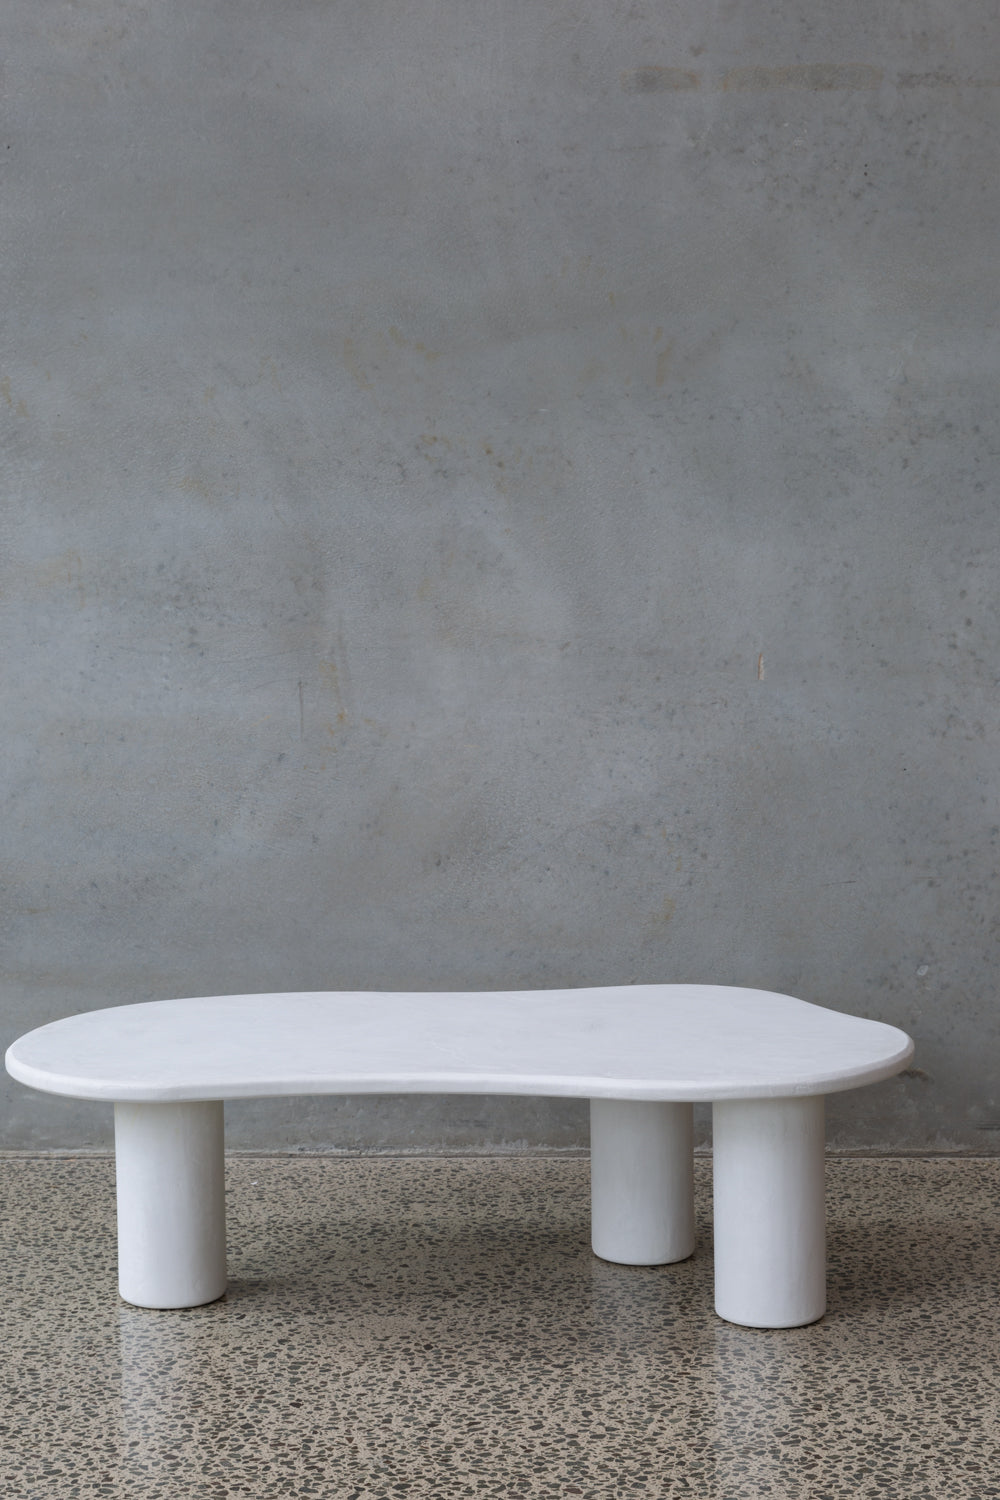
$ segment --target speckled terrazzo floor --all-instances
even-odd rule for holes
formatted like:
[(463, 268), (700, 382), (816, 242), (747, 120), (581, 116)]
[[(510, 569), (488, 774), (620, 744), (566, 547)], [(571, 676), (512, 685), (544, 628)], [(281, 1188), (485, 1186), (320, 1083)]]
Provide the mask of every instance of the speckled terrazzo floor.
[(705, 1497), (709, 1500), (986, 1499), (1000, 1496), (1000, 1159), (832, 1159), (828, 1164), (830, 1311), (814, 1327), (780, 1332), (749, 1331), (720, 1322), (712, 1312), (710, 1162), (697, 1162), (700, 1232), (696, 1257), (674, 1268), (622, 1268), (595, 1260), (588, 1247), (588, 1162), (578, 1159), (451, 1159), (235, 1158), (228, 1161), (231, 1288), (223, 1302), (186, 1312), (145, 1312), (120, 1303), (115, 1288), (113, 1164), (108, 1158), (0, 1158), (2, 1405), (0, 1409), (0, 1495), (25, 1500), (310, 1496), (363, 1500), (402, 1497)]

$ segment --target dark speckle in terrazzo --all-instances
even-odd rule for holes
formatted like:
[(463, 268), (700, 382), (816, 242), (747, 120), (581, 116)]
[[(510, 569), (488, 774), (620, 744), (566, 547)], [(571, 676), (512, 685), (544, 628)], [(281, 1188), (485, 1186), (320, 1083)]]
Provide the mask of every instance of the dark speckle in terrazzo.
[(712, 1310), (710, 1162), (698, 1160), (699, 1244), (694, 1258), (670, 1268), (623, 1268), (593, 1258), (588, 1245), (588, 1162), (531, 1158), (457, 1159), (231, 1158), (228, 1164), (230, 1291), (215, 1305), (177, 1312), (142, 1311), (119, 1301), (115, 1281), (113, 1163), (106, 1158), (0, 1158), (3, 1397), (0, 1409), (0, 1495), (18, 1500), (224, 1500), (240, 1496), (315, 1496), (351, 1500), (543, 1497), (819, 1500), (990, 1500), (1000, 1494), (1000, 1160), (833, 1159), (828, 1163), (829, 1309), (823, 1321), (800, 1330), (750, 1331), (720, 1322)]

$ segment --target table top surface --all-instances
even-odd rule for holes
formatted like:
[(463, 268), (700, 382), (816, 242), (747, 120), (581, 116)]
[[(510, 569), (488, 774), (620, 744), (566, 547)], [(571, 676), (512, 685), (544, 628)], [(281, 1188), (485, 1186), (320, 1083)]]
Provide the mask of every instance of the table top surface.
[(134, 1004), (78, 1014), (27, 1033), (8, 1049), (5, 1065), (14, 1078), (37, 1089), (77, 1097), (118, 1101), (176, 1101), (310, 1094), (481, 1093), (677, 1101), (701, 1101), (825, 1094), (888, 1078), (906, 1066), (914, 1046), (901, 1030), (774, 993), (744, 988), (680, 984), (530, 991), (442, 993), (318, 992), (192, 998)]

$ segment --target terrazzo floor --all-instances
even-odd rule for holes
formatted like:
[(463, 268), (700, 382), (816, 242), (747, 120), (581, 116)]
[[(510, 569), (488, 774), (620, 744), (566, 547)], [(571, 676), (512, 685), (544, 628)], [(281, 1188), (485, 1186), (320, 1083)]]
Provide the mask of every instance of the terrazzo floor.
[(228, 1160), (231, 1284), (225, 1300), (201, 1309), (156, 1313), (123, 1305), (115, 1293), (114, 1168), (109, 1158), (0, 1158), (0, 1495), (18, 1500), (224, 1500), (238, 1496), (316, 1496), (350, 1500), (449, 1497), (704, 1497), (708, 1500), (858, 1500), (992, 1500), (1000, 1491), (1000, 1159), (831, 1159), (828, 1164), (829, 1313), (808, 1329), (754, 1332), (720, 1322), (712, 1310), (710, 1161), (698, 1160), (699, 1244), (691, 1261), (658, 1269), (618, 1267), (594, 1259), (588, 1245), (588, 1161), (581, 1159), (351, 1159), (324, 1157), (238, 1157)]

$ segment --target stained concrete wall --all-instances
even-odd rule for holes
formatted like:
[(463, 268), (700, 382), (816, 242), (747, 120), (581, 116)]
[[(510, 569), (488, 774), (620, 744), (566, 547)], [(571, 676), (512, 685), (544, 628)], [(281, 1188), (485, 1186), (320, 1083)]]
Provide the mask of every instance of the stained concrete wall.
[[(901, 1025), (917, 1038), (919, 1072), (833, 1102), (829, 1138), (840, 1146), (990, 1149), (997, 1141), (998, 431), (996, 309), (1000, 71), (996, 9), (988, 0), (686, 0), (582, 5), (578, 0), (78, 0), (8, 0), (0, 197), (2, 308), (3, 971), (0, 1040), (77, 1008), (173, 995), (291, 988), (524, 986), (689, 979), (764, 986)], [(541, 1100), (296, 1101), (232, 1109), (236, 1146), (575, 1147), (586, 1140), (584, 1107)], [(3, 1103), (7, 1147), (88, 1146), (108, 1141), (107, 1111), (36, 1095), (7, 1080)]]

